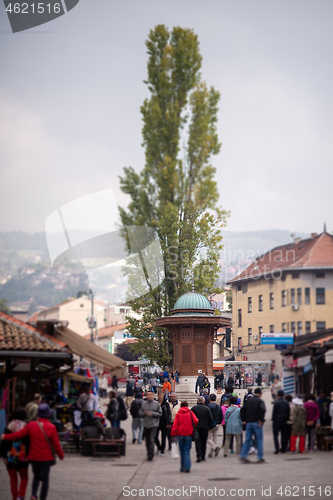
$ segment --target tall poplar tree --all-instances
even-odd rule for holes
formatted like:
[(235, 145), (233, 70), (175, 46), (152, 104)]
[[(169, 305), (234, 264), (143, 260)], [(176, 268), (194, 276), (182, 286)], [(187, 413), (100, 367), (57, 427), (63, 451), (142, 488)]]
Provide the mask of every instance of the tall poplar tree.
[[(142, 322), (131, 318), (129, 330), (139, 341), (133, 348), (161, 366), (171, 361), (171, 352), (167, 330), (156, 328), (155, 318), (169, 314), (179, 296), (191, 290), (193, 281), (195, 290), (201, 293), (210, 293), (216, 291), (215, 285), (219, 272), (218, 260), (222, 246), (221, 227), (225, 225), (226, 213), (217, 207), (218, 197), (217, 185), (214, 179), (215, 169), (211, 163), (212, 156), (218, 154), (221, 146), (216, 130), (219, 94), (213, 87), (208, 88), (200, 73), (202, 59), (197, 36), (192, 30), (175, 27), (171, 32), (163, 24), (150, 31), (146, 44), (148, 53), (147, 76), (146, 84), (150, 94), (141, 107), (143, 126), (142, 132), (145, 151), (145, 166), (138, 174), (132, 167), (124, 167), (124, 175), (120, 177), (121, 189), (132, 198), (127, 209), (120, 209), (123, 226), (144, 226), (157, 232), (163, 255), (164, 279), (158, 288), (151, 287), (147, 276), (148, 293), (132, 301), (132, 307), (143, 315)], [(129, 283), (135, 288), (135, 272), (132, 267), (128, 272)]]

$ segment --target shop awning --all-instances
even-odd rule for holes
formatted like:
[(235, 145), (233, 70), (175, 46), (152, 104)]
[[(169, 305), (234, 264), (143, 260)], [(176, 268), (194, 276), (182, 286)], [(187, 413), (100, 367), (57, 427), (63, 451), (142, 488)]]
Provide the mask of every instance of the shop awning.
[(65, 326), (56, 326), (53, 331), (53, 335), (69, 347), (73, 353), (95, 364), (101, 365), (110, 371), (111, 374), (120, 377), (125, 377), (127, 374), (127, 368), (126, 361), (123, 360), (90, 342)]

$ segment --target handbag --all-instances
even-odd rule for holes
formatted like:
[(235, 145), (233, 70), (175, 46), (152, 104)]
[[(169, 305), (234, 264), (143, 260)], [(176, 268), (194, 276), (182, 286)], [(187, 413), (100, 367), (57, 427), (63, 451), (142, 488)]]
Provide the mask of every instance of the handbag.
[(192, 415), (192, 411), (190, 409), (190, 414), (192, 422), (193, 429), (192, 440), (193, 441), (197, 442), (200, 438), (198, 431), (194, 425), (194, 423)]
[(42, 431), (44, 435), (51, 450), (53, 457), (53, 461), (49, 464), (52, 466), (56, 464), (56, 456), (52, 445), (47, 436), (43, 427), (41, 423), (37, 420), (37, 423), (40, 428)]

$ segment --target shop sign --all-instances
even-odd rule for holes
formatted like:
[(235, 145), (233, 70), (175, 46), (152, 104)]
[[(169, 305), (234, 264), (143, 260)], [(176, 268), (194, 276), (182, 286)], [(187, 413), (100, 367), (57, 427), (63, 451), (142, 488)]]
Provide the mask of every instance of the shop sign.
[(293, 368), (297, 367), (297, 359), (294, 359), (293, 356), (286, 356), (284, 360), (284, 366), (287, 368)]
[(294, 335), (291, 333), (263, 333), (261, 336), (261, 344), (289, 344), (287, 345), (295, 343), (294, 342)]

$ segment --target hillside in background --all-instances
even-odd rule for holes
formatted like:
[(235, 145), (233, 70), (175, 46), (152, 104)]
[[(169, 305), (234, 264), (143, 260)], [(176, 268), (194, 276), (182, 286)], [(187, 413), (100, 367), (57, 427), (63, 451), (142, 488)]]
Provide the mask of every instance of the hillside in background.
[[(34, 312), (38, 306), (50, 307), (62, 301), (71, 296), (76, 296), (78, 291), (87, 290), (89, 285), (85, 274), (80, 272), (60, 273), (51, 268), (51, 264), (49, 259), (45, 233), (30, 234), (23, 232), (5, 232), (0, 234), (0, 299), (6, 299), (9, 304), (30, 301), (29, 312)], [(222, 270), (219, 282), (222, 286), (230, 279), (240, 273), (254, 258), (275, 247), (292, 241), (291, 232), (286, 230), (263, 230), (259, 231), (239, 232), (223, 231), (223, 240), (224, 248), (221, 254), (220, 262)], [(297, 233), (293, 235), (305, 238), (310, 235), (303, 233)], [(116, 298), (106, 295), (106, 299), (117, 302)]]

